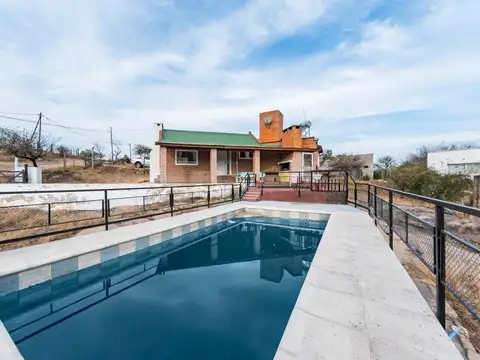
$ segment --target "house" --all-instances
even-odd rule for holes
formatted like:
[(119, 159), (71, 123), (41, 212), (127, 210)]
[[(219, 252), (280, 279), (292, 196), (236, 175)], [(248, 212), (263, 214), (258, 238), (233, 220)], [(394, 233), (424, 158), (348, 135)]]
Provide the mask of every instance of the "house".
[[(319, 152), (323, 151), (314, 137), (304, 137), (301, 124), (284, 127), (283, 114), (278, 110), (259, 113), (259, 138), (255, 137), (251, 132), (243, 134), (239, 133), (192, 131), (165, 129), (162, 124), (157, 124), (155, 147), (152, 152), (151, 181), (159, 183), (229, 183), (237, 180), (237, 175), (252, 172), (257, 174), (267, 172), (308, 171), (317, 168)], [(152, 162), (158, 162), (158, 166)]]
[(451, 173), (458, 174), (463, 174), (471, 176), (480, 175), (480, 148), (472, 148), (470, 149), (448, 150), (442, 151), (428, 152), (427, 157), (427, 166), (443, 174)]

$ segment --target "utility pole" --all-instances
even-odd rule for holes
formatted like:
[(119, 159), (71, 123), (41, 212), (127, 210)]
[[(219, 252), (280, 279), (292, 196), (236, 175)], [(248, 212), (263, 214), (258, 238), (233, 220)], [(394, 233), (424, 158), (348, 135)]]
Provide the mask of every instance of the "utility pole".
[(111, 153), (111, 157), (112, 163), (114, 159), (113, 150), (113, 136), (112, 127), (110, 127), (110, 137)]
[(129, 143), (129, 147), (130, 161), (132, 158), (132, 145), (133, 144)]
[(95, 147), (92, 147), (91, 158), (92, 170), (94, 167), (94, 159)]
[(38, 139), (37, 148), (38, 150), (41, 146), (41, 137), (42, 121), (42, 114), (40, 111), (39, 118), (39, 134)]

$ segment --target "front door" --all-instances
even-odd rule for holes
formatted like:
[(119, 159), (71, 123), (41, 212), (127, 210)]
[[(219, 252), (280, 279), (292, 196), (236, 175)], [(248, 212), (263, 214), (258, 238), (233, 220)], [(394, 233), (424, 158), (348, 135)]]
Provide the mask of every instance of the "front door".
[(227, 151), (223, 151), (217, 150), (217, 175), (228, 175), (228, 153)]

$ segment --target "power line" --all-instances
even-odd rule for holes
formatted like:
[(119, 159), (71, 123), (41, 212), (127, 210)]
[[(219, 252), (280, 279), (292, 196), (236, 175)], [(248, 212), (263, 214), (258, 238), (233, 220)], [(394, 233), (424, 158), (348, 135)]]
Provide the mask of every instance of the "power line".
[[(31, 123), (37, 123), (37, 121), (25, 119), (14, 117), (2, 115), (0, 115), (0, 118), (4, 118), (9, 119), (20, 121)], [(36, 115), (38, 115), (37, 113)]]
[(42, 116), (55, 124), (46, 124), (49, 126), (53, 126), (68, 129), (70, 129), (82, 131), (101, 132), (110, 132), (105, 130), (91, 129), (77, 127), (69, 126), (62, 125), (55, 121), (44, 115)]
[(84, 134), (80, 133), (75, 130), (79, 129), (75, 127), (70, 127), (64, 126), (53, 120), (43, 115), (43, 117), (47, 119), (47, 121), (53, 122), (54, 123), (58, 125), (50, 124), (43, 124), (49, 126), (54, 126), (66, 129), (73, 133), (77, 135), (88, 139), (94, 142), (101, 143), (109, 143), (107, 142), (98, 141)]
[(27, 116), (38, 116), (38, 113), (26, 113), (10, 112), (6, 112), (0, 111), (0, 114), (6, 115), (10, 115)]

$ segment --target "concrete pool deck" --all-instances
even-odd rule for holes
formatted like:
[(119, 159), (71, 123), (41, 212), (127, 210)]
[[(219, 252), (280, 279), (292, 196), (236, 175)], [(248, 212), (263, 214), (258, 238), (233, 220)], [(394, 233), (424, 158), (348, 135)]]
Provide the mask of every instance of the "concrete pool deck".
[[(0, 253), (0, 287), (24, 288), (51, 278), (111, 259), (113, 247), (119, 256), (197, 229), (200, 223), (204, 226), (227, 219), (247, 209), (249, 214), (278, 217), (321, 219), (329, 216), (327, 226), (275, 356), (276, 360), (299, 359), (418, 359), (461, 360), (461, 356), (438, 322), (425, 301), (369, 216), (364, 212), (347, 205), (328, 205), (262, 201), (255, 203), (235, 203), (108, 231), (80, 236), (45, 244)], [(20, 353), (14, 354), (13, 344), (0, 323), (0, 359), (22, 359)], [(8, 350), (11, 357), (3, 357)]]

